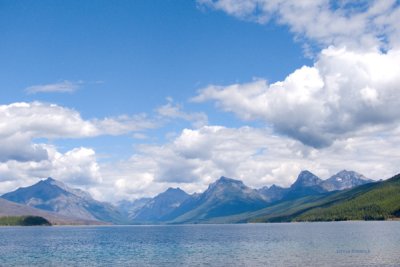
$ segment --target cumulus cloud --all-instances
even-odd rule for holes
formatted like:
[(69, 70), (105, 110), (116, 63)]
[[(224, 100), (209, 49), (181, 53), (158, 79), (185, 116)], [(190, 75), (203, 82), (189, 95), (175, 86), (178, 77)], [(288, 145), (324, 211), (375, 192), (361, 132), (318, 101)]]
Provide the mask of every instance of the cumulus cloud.
[(78, 112), (72, 109), (53, 104), (34, 102), (28, 103), (22, 102), (20, 103), (14, 103), (7, 105), (0, 105), (0, 135), (3, 139), (12, 136), (25, 137), (29, 139), (36, 138), (71, 138), (90, 137), (107, 134), (112, 135), (117, 135), (156, 127), (156, 123), (152, 121), (144, 115), (138, 115), (130, 116), (124, 115), (100, 119), (84, 120)]
[(1, 117), (0, 134), (2, 137), (12, 135), (20, 134), (32, 138), (39, 137), (48, 138), (71, 137), (86, 137), (98, 134), (99, 130), (92, 122), (83, 120), (78, 112), (74, 110), (53, 104), (49, 104), (38, 102), (32, 102), (30, 103), (22, 102), (20, 103), (15, 103), (0, 106), (0, 119)]
[[(220, 176), (223, 175), (244, 179), (253, 184), (262, 184), (273, 177), (267, 177), (267, 172), (271, 170), (269, 163), (267, 161), (262, 163), (258, 161), (259, 157), (267, 150), (276, 158), (282, 160), (280, 156), (284, 154), (285, 160), (288, 164), (291, 157), (286, 157), (291, 153), (284, 153), (288, 151), (288, 147), (292, 147), (296, 145), (296, 141), (291, 140), (269, 134), (264, 130), (247, 127), (242, 127), (237, 129), (220, 126), (206, 126), (196, 130), (185, 129), (171, 143), (161, 146), (151, 146), (147, 145), (140, 148), (140, 157), (134, 158), (140, 160), (152, 158), (155, 163), (154, 176), (154, 180), (158, 182), (189, 183), (201, 183), (205, 185), (213, 181)], [(288, 177), (276, 176), (272, 178), (284, 183)]]
[(52, 150), (52, 154), (50, 160), (51, 165), (50, 172), (51, 176), (76, 185), (80, 185), (89, 186), (93, 184), (97, 184), (102, 182), (99, 164), (97, 163), (96, 154), (94, 150), (90, 148), (80, 147), (79, 148), (75, 148), (63, 154), (56, 151)]
[(3, 193), (21, 186), (25, 186), (35, 183), (41, 178), (52, 176), (73, 186), (77, 186), (96, 194), (99, 199), (104, 199), (102, 195), (103, 191), (97, 189), (103, 187), (105, 192), (109, 184), (104, 185), (99, 164), (97, 162), (95, 151), (91, 148), (78, 147), (64, 153), (59, 152), (56, 147), (45, 143), (38, 143), (38, 140), (76, 138), (88, 138), (103, 135), (120, 135), (157, 127), (157, 123), (142, 114), (130, 116), (126, 115), (101, 119), (84, 120), (78, 112), (72, 109), (56, 105), (37, 102), (30, 103), (15, 103), (7, 105), (0, 105), (0, 191)]
[(37, 102), (30, 103), (16, 103), (0, 106), (0, 144), (2, 148), (0, 152), (0, 189), (2, 193), (12, 190), (20, 186), (25, 186), (35, 183), (38, 179), (51, 176), (72, 185), (87, 189), (94, 188), (102, 183), (102, 178), (100, 168), (97, 162), (95, 151), (90, 148), (78, 147), (64, 153), (58, 151), (55, 146), (39, 142), (46, 139), (83, 138), (108, 134), (113, 135), (123, 134), (155, 126), (144, 116), (123, 116), (112, 118), (84, 120), (77, 111), (56, 105)]
[[(124, 115), (99, 119), (83, 119), (78, 111), (58, 105), (36, 102), (28, 103), (23, 102), (6, 105), (0, 105), (0, 144), (2, 148), (0, 152), (0, 192), (6, 192), (20, 186), (25, 186), (35, 183), (38, 179), (50, 176), (72, 185), (87, 189), (99, 199), (114, 199), (117, 191), (124, 187), (123, 192), (132, 192), (136, 194), (145, 187), (148, 189), (149, 183), (153, 181), (154, 172), (145, 170), (154, 170), (156, 164), (153, 160), (148, 164), (141, 162), (137, 164), (130, 164), (128, 169), (122, 162), (117, 172), (114, 165), (109, 170), (106, 163), (104, 172), (107, 179), (102, 180), (103, 175), (100, 166), (97, 161), (95, 152), (93, 148), (78, 147), (66, 152), (59, 152), (55, 146), (45, 143), (50, 139), (88, 138), (105, 135), (139, 134), (139, 137), (143, 137), (143, 130), (159, 127), (165, 122), (163, 118), (175, 118), (194, 121), (204, 119), (204, 117), (195, 113), (186, 113), (181, 108), (170, 103), (158, 109), (157, 117), (149, 117), (145, 114), (140, 114), (128, 116)], [(131, 181), (127, 182), (126, 177), (133, 176), (141, 178), (137, 184)], [(155, 185), (152, 189), (160, 189), (163, 185)], [(129, 173), (124, 171), (129, 169)]]
[(81, 147), (73, 149), (62, 154), (53, 146), (45, 144), (40, 144), (47, 154), (47, 158), (39, 161), (29, 161), (9, 160), (4, 162), (0, 162), (0, 189), (2, 194), (21, 186), (26, 186), (35, 183), (41, 178), (52, 177), (72, 185), (81, 187), (87, 189), (93, 186), (97, 186), (102, 183), (102, 178), (99, 165), (96, 158), (95, 152), (93, 149)]
[(209, 184), (222, 175), (235, 178), (241, 179), (247, 184), (256, 188), (273, 184), (288, 186), (292, 184), (301, 170), (308, 169), (323, 178), (327, 178), (343, 169), (354, 170), (374, 179), (388, 178), (400, 171), (398, 164), (400, 157), (397, 152), (398, 148), (392, 143), (400, 143), (400, 127), (389, 131), (384, 136), (365, 133), (349, 138), (335, 141), (329, 148), (317, 149), (305, 145), (298, 141), (282, 136), (273, 134), (269, 129), (259, 129), (250, 127), (230, 128), (219, 126), (205, 126), (198, 129), (185, 129), (174, 139), (164, 145), (143, 145), (138, 148), (137, 153), (128, 160), (117, 163), (102, 165), (103, 179), (109, 183), (109, 195), (119, 198), (131, 198), (154, 195), (171, 186), (178, 186), (190, 192), (198, 192), (204, 190)]
[(270, 84), (263, 80), (259, 80), (244, 84), (235, 84), (227, 86), (216, 86), (212, 85), (201, 90), (193, 100), (199, 102), (210, 100), (216, 101), (217, 105), (225, 111), (233, 112), (245, 120), (261, 119), (270, 124), (279, 132), (285, 134), (301, 141), (305, 144), (317, 147), (328, 146), (336, 139), (352, 134), (366, 127), (377, 126), (387, 127), (394, 126), (400, 121), (400, 78), (400, 50), (392, 50), (386, 53), (378, 52), (357, 52), (331, 47), (322, 51), (314, 66), (310, 67), (305, 66), (288, 75), (285, 80)]
[(290, 29), (297, 37), (314, 41), (323, 46), (331, 45), (340, 46), (346, 46), (350, 48), (377, 49), (389, 49), (394, 46), (398, 46), (400, 41), (400, 9), (397, 0), (352, 1), (341, 1), (319, 0), (308, 1), (284, 0), (197, 0), (200, 5), (223, 11), (230, 15), (243, 19), (257, 22), (263, 24), (273, 21), (283, 25), (288, 25)]
[[(158, 167), (158, 162), (154, 161), (133, 163), (115, 163), (120, 168), (116, 171), (114, 162), (109, 169), (106, 163), (103, 170), (107, 179), (103, 180), (103, 176), (101, 168), (97, 161), (95, 152), (93, 148), (78, 147), (66, 152), (60, 152), (55, 146), (45, 143), (50, 139), (90, 138), (102, 135), (116, 135), (131, 134), (138, 138), (143, 138), (143, 130), (159, 127), (166, 122), (164, 118), (189, 120), (193, 122), (207, 120), (206, 116), (199, 113), (185, 113), (180, 106), (173, 104), (171, 100), (167, 105), (160, 107), (155, 116), (149, 117), (145, 114), (140, 114), (128, 116), (124, 115), (99, 119), (85, 119), (81, 117), (80, 113), (72, 109), (57, 105), (38, 102), (27, 103), (23, 102), (6, 105), (0, 105), (0, 144), (2, 148), (0, 152), (0, 192), (6, 192), (20, 186), (25, 186), (35, 183), (38, 179), (50, 176), (73, 185), (88, 190), (99, 199), (114, 199), (120, 189), (126, 188), (122, 191), (136, 194), (144, 188), (148, 189), (158, 169), (164, 172), (168, 171)], [(132, 176), (140, 178), (137, 183), (125, 179)], [(154, 190), (162, 189), (162, 183), (153, 185)], [(174, 171), (172, 167), (170, 168), (171, 176)]]
[(72, 93), (79, 89), (82, 82), (77, 82), (67, 81), (67, 80), (62, 82), (50, 84), (37, 85), (31, 86), (26, 88), (25, 91), (27, 94), (46, 93)]
[[(263, 130), (244, 127), (237, 129), (232, 129), (220, 126), (204, 126), (198, 129), (184, 129), (181, 134), (167, 144), (161, 145), (142, 145), (137, 147), (137, 153), (127, 161), (123, 161), (117, 164), (106, 164), (103, 168), (103, 176), (106, 180), (110, 177), (114, 177), (114, 187), (118, 188), (118, 194), (127, 198), (155, 194), (171, 186), (178, 186), (190, 192), (204, 190), (208, 184), (223, 175), (240, 178), (253, 185), (260, 185), (272, 180), (283, 182), (288, 178), (277, 175), (272, 178), (267, 174), (270, 164), (257, 162), (260, 151), (269, 145), (271, 149), (282, 152), (285, 145), (274, 139), (279, 137), (267, 136)], [(288, 140), (292, 144), (296, 141)]]
[(279, 132), (316, 148), (330, 146), (334, 140), (347, 137), (369, 128), (382, 132), (396, 126), (400, 119), (399, 105), (400, 81), (398, 74), (400, 70), (400, 5), (395, 0), (379, 1), (331, 1), (327, 0), (307, 1), (259, 0), (197, 0), (200, 5), (223, 11), (237, 18), (256, 21), (263, 24), (273, 21), (286, 26), (298, 37), (314, 42), (324, 48), (319, 53), (313, 66), (304, 66), (294, 71), (283, 80), (269, 84), (263, 79), (243, 84), (234, 84), (226, 86), (211, 85), (201, 90), (193, 100), (199, 102), (211, 100), (225, 111), (233, 112), (244, 120), (262, 120)]
[[(162, 122), (166, 119), (178, 119), (193, 122), (194, 129), (185, 129), (165, 144), (145, 144), (136, 146), (136, 152), (130, 159), (117, 162), (97, 162), (95, 151), (90, 148), (76, 148), (61, 154), (53, 145), (33, 143), (34, 138), (80, 138), (131, 133), (138, 138), (146, 137), (140, 130), (158, 127), (160, 121), (155, 121), (143, 114), (84, 120), (77, 111), (56, 105), (37, 102), (12, 104), (0, 106), (0, 144), (3, 148), (0, 154), (0, 190), (4, 193), (18, 186), (31, 184), (39, 178), (51, 176), (89, 190), (98, 199), (109, 200), (154, 195), (171, 186), (179, 186), (190, 192), (203, 191), (208, 184), (223, 175), (241, 179), (250, 186), (259, 187), (274, 184), (289, 186), (301, 170), (309, 169), (324, 179), (342, 169), (352, 169), (374, 179), (387, 178), (398, 172), (400, 133), (399, 122), (400, 74), (400, 7), (397, 1), (331, 1), (327, 0), (305, 1), (264, 0), (197, 0), (200, 5), (223, 11), (235, 17), (264, 24), (272, 21), (288, 27), (297, 40), (306, 41), (306, 46), (321, 49), (312, 66), (304, 66), (294, 71), (282, 81), (269, 83), (262, 79), (247, 83), (224, 86), (212, 85), (201, 89), (193, 102), (213, 101), (224, 111), (232, 112), (245, 121), (262, 120), (267, 128), (257, 129), (249, 127), (229, 128), (222, 126), (207, 126), (207, 117), (204, 113), (186, 112), (170, 99), (166, 105), (159, 107), (156, 111)], [(58, 84), (35, 86), (26, 89), (26, 93), (53, 92), (73, 92), (79, 84), (66, 81)]]
[(63, 153), (59, 152), (53, 145), (40, 144), (48, 153), (48, 158), (40, 161), (24, 161), (10, 160), (0, 163), (0, 193), (12, 190), (19, 186), (25, 186), (35, 183), (40, 178), (51, 176), (74, 186), (87, 190), (97, 199), (111, 201), (156, 195), (170, 187), (180, 187), (190, 192), (199, 192), (205, 189), (209, 184), (222, 175), (243, 180), (248, 185), (256, 188), (273, 184), (288, 186), (294, 181), (301, 170), (308, 169), (325, 179), (342, 169), (354, 170), (374, 179), (387, 178), (400, 171), (398, 165), (400, 158), (397, 152), (399, 148), (392, 144), (400, 144), (400, 127), (387, 131), (385, 135), (362, 132), (350, 138), (337, 140), (329, 147), (318, 149), (307, 146), (296, 140), (275, 134), (269, 129), (259, 129), (250, 127), (230, 128), (219, 126), (204, 126), (197, 129), (184, 129), (178, 136), (167, 143), (159, 145), (153, 144), (145, 144), (138, 146), (135, 154), (129, 159), (116, 162), (98, 162), (95, 151), (90, 148), (79, 147)]
[(43, 145), (39, 144), (34, 144), (30, 142), (30, 140), (23, 136), (11, 136), (0, 140), (1, 151), (0, 154), (0, 162), (4, 162), (10, 160), (20, 161), (22, 162), (33, 161), (37, 162), (48, 158), (48, 153), (46, 149)]
[[(262, 120), (270, 128), (283, 135), (275, 136), (279, 149), (274, 149), (274, 144), (269, 143), (255, 156), (247, 157), (246, 163), (251, 170), (259, 170), (256, 166), (268, 167), (253, 175), (260, 180), (271, 182), (278, 178), (282, 186), (292, 181), (300, 169), (308, 169), (325, 178), (341, 169), (353, 169), (373, 178), (389, 177), (400, 171), (396, 164), (399, 159), (398, 151), (400, 114), (398, 110), (400, 93), (399, 65), (400, 9), (397, 1), (334, 1), (230, 0), (198, 0), (198, 4), (210, 7), (241, 19), (255, 21), (262, 24), (273, 21), (283, 25), (287, 25), (297, 40), (312, 41), (304, 46), (316, 44), (323, 50), (319, 53), (313, 66), (304, 66), (294, 71), (283, 80), (269, 84), (266, 80), (260, 79), (249, 83), (224, 86), (211, 85), (200, 90), (197, 96), (191, 99), (196, 102), (214, 101), (218, 107), (227, 112), (232, 112), (245, 121)], [(233, 168), (239, 178), (243, 174), (249, 184), (258, 184), (243, 173), (245, 169)], [(270, 133), (265, 132), (265, 139), (269, 140)]]

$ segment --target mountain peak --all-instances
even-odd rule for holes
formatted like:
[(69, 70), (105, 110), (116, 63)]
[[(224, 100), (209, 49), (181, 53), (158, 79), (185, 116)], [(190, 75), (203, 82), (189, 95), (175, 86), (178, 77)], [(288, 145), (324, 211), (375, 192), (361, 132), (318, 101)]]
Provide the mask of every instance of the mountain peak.
[(251, 188), (245, 185), (242, 181), (222, 176), (217, 180), (209, 185), (208, 189), (201, 195), (206, 198), (210, 197), (220, 199), (225, 199), (234, 196), (240, 196), (245, 197), (243, 196), (249, 197), (250, 196), (253, 198), (261, 198), (260, 192), (259, 194), (258, 191)]
[(297, 180), (293, 183), (291, 187), (308, 187), (315, 186), (321, 183), (322, 181), (321, 179), (309, 171), (308, 170), (304, 170), (303, 172), (302, 170), (298, 176)]
[(345, 169), (343, 170), (342, 170), (335, 175), (339, 175), (337, 176), (342, 175), (346, 175), (359, 174), (354, 171), (349, 171)]
[(56, 182), (56, 180), (51, 177), (46, 178), (48, 179), (42, 180), (45, 182)]
[(344, 169), (333, 176), (338, 177), (350, 177), (366, 180), (371, 180), (367, 178), (363, 175), (354, 171), (348, 171)]
[(287, 189), (281, 187), (274, 184), (273, 183), (270, 187), (266, 186), (265, 186), (262, 188), (257, 190), (258, 192), (262, 194), (267, 202), (271, 202), (282, 199), (284, 196), (287, 190)]
[(184, 191), (179, 187), (175, 187), (177, 188), (171, 187), (170, 187), (165, 191)]
[(324, 190), (321, 186), (321, 183), (324, 181), (309, 171), (305, 170), (301, 171), (296, 180), (290, 187), (287, 192), (285, 197), (288, 198), (293, 198), (297, 197), (310, 195), (317, 194), (324, 192)]
[(56, 186), (68, 192), (69, 191), (67, 186), (61, 182), (51, 177), (47, 177), (49, 178), (42, 180), (38, 183), (36, 184), (43, 184), (51, 186)]
[(177, 188), (169, 187), (167, 190), (162, 193), (158, 194), (161, 195), (187, 195), (187, 193), (178, 187)]
[[(62, 182), (51, 177), (46, 178), (48, 179), (42, 180), (36, 184), (33, 185), (33, 187), (37, 187), (42, 189), (39, 190), (54, 190), (60, 194), (71, 194), (84, 199), (89, 200), (93, 200), (92, 196), (89, 193), (78, 188), (72, 188), (68, 186)], [(44, 189), (47, 188), (49, 189)]]
[(179, 188), (175, 188), (169, 187), (167, 190), (157, 195), (149, 201), (149, 203), (147, 204), (151, 205), (155, 201), (159, 201), (163, 202), (167, 201), (178, 202), (176, 201), (181, 202), (185, 199), (189, 197), (189, 196), (186, 192)]
[(268, 188), (271, 190), (282, 189), (282, 187), (280, 186), (278, 186), (274, 184), (273, 184)]
[(61, 182), (49, 177), (30, 186), (18, 189), (3, 195), (2, 198), (15, 202), (44, 210), (58, 213), (64, 216), (68, 216), (76, 218), (92, 220), (117, 221), (124, 222), (124, 218), (119, 213), (112, 205), (99, 202), (93, 199), (90, 194), (80, 189), (71, 188)]
[(234, 179), (223, 176), (222, 176), (214, 183), (218, 184), (221, 183), (223, 184), (230, 183), (243, 184), (243, 182), (239, 180)]
[(372, 181), (361, 174), (354, 171), (352, 171), (342, 170), (328, 179), (323, 182), (322, 184), (323, 188), (329, 191), (348, 189), (357, 186), (367, 183), (372, 182)]
[(186, 200), (190, 197), (186, 192), (179, 188), (175, 188), (169, 187), (167, 190), (150, 199), (131, 216), (133, 220), (140, 221), (147, 221), (158, 220), (172, 211), (178, 207)]
[(315, 176), (313, 173), (307, 170), (302, 170), (304, 171), (301, 171), (299, 175), (298, 176), (298, 177), (302, 177), (314, 175)]
[(210, 184), (207, 191), (212, 191), (216, 190), (219, 191), (223, 191), (229, 188), (247, 188), (247, 187), (242, 181), (230, 178), (223, 176), (220, 177), (220, 178), (213, 183)]

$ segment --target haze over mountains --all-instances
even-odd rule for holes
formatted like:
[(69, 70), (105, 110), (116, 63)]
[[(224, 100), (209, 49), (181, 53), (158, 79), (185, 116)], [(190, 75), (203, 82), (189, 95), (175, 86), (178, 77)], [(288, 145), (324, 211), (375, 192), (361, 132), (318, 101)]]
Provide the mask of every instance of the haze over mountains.
[[(117, 207), (108, 203), (96, 201), (87, 193), (81, 190), (70, 188), (64, 184), (51, 178), (41, 181), (29, 187), (21, 188), (9, 193), (4, 194), (2, 198), (19, 204), (15, 209), (29, 208), (62, 216), (89, 221), (120, 224), (177, 223), (237, 222), (251, 221), (256, 218), (262, 218), (264, 211), (268, 213), (273, 209), (277, 214), (286, 208), (293, 207), (293, 203), (310, 205), (339, 192), (350, 192), (365, 184), (377, 184), (356, 172), (344, 170), (325, 180), (321, 179), (309, 171), (302, 171), (295, 182), (288, 188), (284, 188), (274, 185), (257, 189), (250, 188), (241, 181), (225, 177), (220, 178), (210, 185), (204, 192), (190, 195), (178, 188), (170, 188), (164, 192), (152, 198), (139, 199), (132, 202), (126, 201), (119, 202)], [(30, 209), (23, 212), (29, 213)]]

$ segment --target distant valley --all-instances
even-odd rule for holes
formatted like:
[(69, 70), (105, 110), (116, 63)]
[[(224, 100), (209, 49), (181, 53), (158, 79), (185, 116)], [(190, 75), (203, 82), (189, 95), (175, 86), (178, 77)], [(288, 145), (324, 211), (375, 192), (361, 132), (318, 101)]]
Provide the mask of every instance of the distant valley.
[(400, 175), (384, 181), (375, 182), (356, 172), (343, 170), (324, 181), (309, 171), (301, 171), (296, 180), (288, 189), (275, 185), (256, 189), (248, 187), (241, 181), (225, 177), (221, 177), (213, 183), (203, 192), (190, 195), (178, 188), (170, 188), (164, 192), (152, 198), (145, 198), (132, 201), (121, 201), (116, 205), (95, 200), (88, 193), (78, 189), (74, 189), (52, 178), (40, 181), (34, 185), (16, 190), (2, 195), (0, 199), (0, 217), (30, 215), (43, 217), (53, 224), (170, 224), (193, 223), (231, 223), (264, 222), (317, 221), (348, 220), (377, 220), (392, 219), (400, 217)]

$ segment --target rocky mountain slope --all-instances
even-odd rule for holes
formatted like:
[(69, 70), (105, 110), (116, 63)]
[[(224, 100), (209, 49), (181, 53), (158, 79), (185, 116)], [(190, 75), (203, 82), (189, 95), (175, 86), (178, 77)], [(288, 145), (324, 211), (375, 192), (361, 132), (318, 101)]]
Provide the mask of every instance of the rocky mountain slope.
[(28, 187), (20, 188), (12, 192), (2, 195), (2, 198), (11, 201), (39, 209), (53, 212), (68, 217), (79, 218), (85, 220), (94, 220), (113, 223), (126, 223), (128, 222), (124, 216), (119, 212), (117, 208), (110, 204), (94, 200), (89, 194), (81, 190), (71, 188), (62, 183), (51, 178), (48, 178)]

